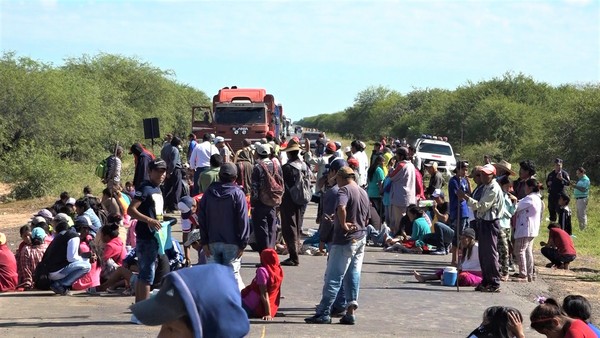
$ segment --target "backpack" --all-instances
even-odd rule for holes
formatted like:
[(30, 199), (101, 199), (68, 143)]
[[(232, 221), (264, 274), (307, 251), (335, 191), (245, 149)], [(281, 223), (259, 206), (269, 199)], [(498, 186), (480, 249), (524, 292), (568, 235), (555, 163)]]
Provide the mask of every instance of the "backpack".
[(266, 164), (262, 161), (258, 161), (259, 165), (260, 165), (264, 172), (264, 178), (261, 183), (259, 191), (259, 200), (264, 204), (271, 207), (275, 207), (281, 205), (282, 198), (284, 191), (284, 185), (282, 176), (278, 173), (276, 162), (272, 162), (273, 164), (273, 173), (270, 172)]
[(298, 164), (297, 162), (289, 162), (285, 164), (299, 171), (299, 178), (292, 187), (285, 184), (285, 189), (288, 191), (293, 202), (298, 205), (305, 205), (312, 200), (312, 192), (310, 178), (310, 174), (308, 173), (308, 169), (305, 163)]
[(97, 176), (102, 179), (106, 179), (109, 172), (109, 167), (111, 163), (111, 159), (112, 155), (108, 157), (99, 162), (97, 166), (96, 167), (95, 172), (96, 176)]

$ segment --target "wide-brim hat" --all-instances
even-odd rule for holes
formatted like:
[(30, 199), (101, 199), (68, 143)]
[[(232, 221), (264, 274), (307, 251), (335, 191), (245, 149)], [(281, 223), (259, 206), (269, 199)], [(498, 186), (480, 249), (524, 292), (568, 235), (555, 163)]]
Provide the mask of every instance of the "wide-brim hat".
[(288, 143), (285, 149), (282, 149), (286, 152), (295, 151), (300, 151), (301, 149), (300, 145), (296, 139), (294, 138), (292, 138)]
[(504, 160), (501, 161), (497, 163), (495, 163), (491, 164), (497, 169), (497, 172), (502, 171), (509, 173), (509, 176), (512, 176), (517, 175), (516, 172), (512, 171), (512, 164)]

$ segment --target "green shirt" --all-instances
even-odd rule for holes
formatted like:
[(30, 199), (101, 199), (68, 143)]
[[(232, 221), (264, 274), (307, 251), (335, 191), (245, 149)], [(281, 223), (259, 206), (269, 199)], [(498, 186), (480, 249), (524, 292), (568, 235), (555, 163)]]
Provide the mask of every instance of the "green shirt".
[(199, 182), (200, 190), (203, 194), (207, 189), (208, 187), (211, 183), (219, 181), (219, 176), (218, 176), (220, 169), (219, 167), (211, 167), (210, 169), (204, 172), (200, 175)]
[(584, 192), (576, 188), (572, 189), (574, 190), (574, 197), (577, 198), (587, 198), (589, 193), (590, 183), (590, 181), (587, 175), (583, 175), (578, 181), (576, 185), (576, 187), (584, 188)]

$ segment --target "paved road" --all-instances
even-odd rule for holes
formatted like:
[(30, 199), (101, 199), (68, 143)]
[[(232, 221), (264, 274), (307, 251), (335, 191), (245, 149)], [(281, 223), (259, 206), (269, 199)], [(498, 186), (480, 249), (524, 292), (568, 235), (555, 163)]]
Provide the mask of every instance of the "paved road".
[[(416, 255), (385, 253), (379, 248), (368, 247), (366, 253), (363, 267), (357, 324), (353, 326), (337, 325), (337, 320), (331, 325), (306, 325), (302, 319), (313, 314), (315, 306), (319, 301), (326, 261), (325, 257), (301, 256), (301, 264), (297, 267), (284, 267), (285, 275), (279, 316), (273, 321), (251, 320), (250, 337), (343, 337), (347, 336), (378, 337), (464, 337), (480, 323), (483, 310), (492, 305), (509, 305), (520, 309), (526, 318), (535, 305), (530, 294), (547, 291), (547, 286), (540, 280), (525, 286), (505, 283), (499, 294), (483, 294), (466, 287), (457, 292), (455, 287), (445, 287), (437, 283), (417, 284), (412, 276), (412, 270), (431, 272), (448, 264), (449, 256)], [(108, 295), (92, 297), (80, 293), (69, 297), (54, 296), (51, 292), (0, 293), (0, 337), (104, 337), (108, 336), (149, 337), (158, 334), (158, 328), (133, 325), (129, 323), (130, 314), (128, 307), (134, 298)], [(244, 256), (241, 274), (245, 282), (249, 283), (255, 274), (254, 264), (260, 261), (256, 253), (247, 251)], [(313, 226), (316, 207), (310, 206), (306, 216), (306, 226)], [(526, 329), (526, 337), (539, 337), (532, 329)]]

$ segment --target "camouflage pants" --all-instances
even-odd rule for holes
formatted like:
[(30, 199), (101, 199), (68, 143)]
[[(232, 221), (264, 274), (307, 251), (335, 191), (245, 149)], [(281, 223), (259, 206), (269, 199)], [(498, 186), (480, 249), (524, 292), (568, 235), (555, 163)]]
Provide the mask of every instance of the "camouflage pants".
[(510, 238), (510, 228), (506, 229), (502, 227), (498, 234), (497, 250), (499, 255), (500, 270), (501, 276), (505, 276), (509, 274), (509, 269), (510, 257), (509, 246), (508, 242)]

